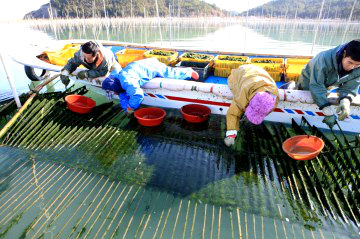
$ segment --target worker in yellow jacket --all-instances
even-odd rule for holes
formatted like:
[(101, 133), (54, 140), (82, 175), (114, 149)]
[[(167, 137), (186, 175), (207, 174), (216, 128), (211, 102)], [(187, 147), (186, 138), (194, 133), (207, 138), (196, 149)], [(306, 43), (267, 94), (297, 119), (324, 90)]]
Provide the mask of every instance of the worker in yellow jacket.
[(228, 79), (228, 85), (233, 94), (233, 100), (227, 112), (226, 119), (227, 129), (224, 141), (227, 146), (233, 145), (240, 125), (240, 121), (247, 120), (251, 123), (257, 125), (262, 123), (265, 117), (275, 109), (278, 103), (279, 95), (275, 82), (265, 70), (257, 66), (249, 64), (241, 66), (239, 68), (232, 70), (232, 72)]

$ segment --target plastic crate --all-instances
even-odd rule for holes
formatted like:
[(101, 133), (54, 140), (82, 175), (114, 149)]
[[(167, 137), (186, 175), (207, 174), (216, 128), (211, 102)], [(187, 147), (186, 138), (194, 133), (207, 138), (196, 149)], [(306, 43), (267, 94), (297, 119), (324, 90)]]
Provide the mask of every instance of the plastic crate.
[(180, 62), (180, 67), (190, 67), (199, 74), (199, 80), (197, 81), (201, 82), (205, 81), (210, 75), (212, 71), (211, 65), (209, 64), (204, 65), (203, 67), (199, 67), (199, 64), (196, 64), (196, 62), (193, 62), (191, 65), (191, 62)]
[(285, 76), (285, 81), (293, 81), (297, 82), (298, 81), (301, 74), (302, 70), (305, 66), (311, 59), (301, 58), (288, 58), (287, 57), (285, 67), (286, 65)]
[(286, 61), (286, 65), (296, 64), (300, 64), (305, 65), (312, 59), (308, 58), (287, 58)]
[(272, 77), (274, 81), (281, 81), (284, 74), (279, 72), (268, 72), (271, 77)]
[(147, 51), (146, 50), (134, 49), (126, 48), (122, 50), (121, 50), (116, 53), (117, 59), (122, 68), (126, 67), (128, 64), (134, 61), (140, 60), (145, 58), (143, 54)]
[[(181, 62), (189, 62), (200, 63), (199, 66), (204, 64), (208, 64), (213, 61), (214, 57), (213, 55), (205, 54), (196, 53), (190, 52), (185, 52), (179, 57)], [(202, 57), (207, 58), (205, 59), (200, 59), (191, 57), (189, 56)]]
[[(239, 56), (223, 55), (219, 55), (215, 57), (214, 62), (214, 67), (217, 68), (226, 68), (235, 69), (242, 65), (247, 64), (249, 64), (249, 57), (245, 56)], [(241, 61), (231, 60), (229, 58), (238, 59)]]
[(283, 73), (285, 68), (284, 59), (282, 58), (251, 58), (251, 64), (257, 65), (258, 66), (264, 69), (268, 72), (274, 72)]
[(214, 72), (214, 76), (222, 77), (226, 77), (230, 76), (231, 72), (234, 69), (227, 68), (223, 68), (215, 67)]
[[(178, 52), (165, 50), (161, 50), (153, 49), (155, 50), (150, 50), (145, 52), (144, 55), (147, 58), (155, 57), (156, 58), (161, 62), (167, 65), (168, 65), (172, 64), (176, 62), (178, 57)], [(170, 55), (161, 55), (160, 56), (161, 52), (169, 54)]]
[(285, 77), (285, 81), (293, 81), (297, 82), (298, 81), (301, 74), (302, 70), (305, 66), (306, 65), (298, 64), (296, 65), (289, 65), (286, 70)]

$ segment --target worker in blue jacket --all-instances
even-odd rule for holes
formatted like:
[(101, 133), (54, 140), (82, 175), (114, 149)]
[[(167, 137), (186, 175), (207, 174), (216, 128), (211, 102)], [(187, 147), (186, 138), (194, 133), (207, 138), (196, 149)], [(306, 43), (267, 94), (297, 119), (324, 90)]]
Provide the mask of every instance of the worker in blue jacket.
[(198, 80), (199, 76), (197, 72), (190, 68), (175, 68), (169, 67), (158, 61), (155, 57), (137, 61), (131, 63), (116, 74), (112, 74), (102, 82), (102, 88), (108, 92), (113, 92), (119, 96), (121, 106), (124, 111), (130, 114), (139, 107), (144, 97), (144, 93), (141, 87), (150, 80), (156, 77), (168, 78), (186, 80), (192, 79), (194, 80)]

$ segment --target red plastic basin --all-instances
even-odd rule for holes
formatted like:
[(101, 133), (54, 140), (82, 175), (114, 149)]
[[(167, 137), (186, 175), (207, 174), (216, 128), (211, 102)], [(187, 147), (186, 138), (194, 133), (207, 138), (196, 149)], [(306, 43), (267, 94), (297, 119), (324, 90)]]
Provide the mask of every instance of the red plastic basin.
[(207, 106), (195, 104), (189, 104), (183, 106), (180, 111), (183, 116), (185, 120), (191, 123), (199, 123), (203, 122), (207, 120), (211, 112), (210, 108), (207, 107)]
[(315, 158), (322, 150), (324, 146), (324, 143), (322, 139), (315, 136), (302, 135), (298, 135), (290, 138), (285, 141), (282, 146), (283, 150), (292, 158), (296, 160), (309, 160)]
[(95, 107), (96, 106), (96, 102), (90, 98), (85, 96), (79, 95), (69, 95), (65, 97), (65, 100), (67, 103), (68, 108), (72, 111), (81, 114), (85, 114), (91, 111), (91, 109)]
[(148, 108), (143, 108), (139, 109), (134, 112), (134, 116), (135, 116), (139, 124), (144, 126), (148, 126), (153, 127), (151, 126), (156, 126), (160, 125), (163, 121), (165, 116), (166, 116), (166, 112), (163, 109), (155, 107), (150, 107)]

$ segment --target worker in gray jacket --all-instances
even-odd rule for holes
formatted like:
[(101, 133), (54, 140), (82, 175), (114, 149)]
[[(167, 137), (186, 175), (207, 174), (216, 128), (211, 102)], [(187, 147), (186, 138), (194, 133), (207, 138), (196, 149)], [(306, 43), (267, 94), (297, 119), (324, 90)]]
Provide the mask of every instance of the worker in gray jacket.
[(76, 76), (80, 79), (84, 79), (88, 78), (92, 79), (100, 77), (104, 77), (108, 75), (108, 73), (117, 73), (121, 71), (121, 65), (117, 62), (113, 53), (111, 50), (104, 47), (99, 42), (90, 41), (83, 44), (78, 52), (76, 52), (73, 58), (69, 59), (67, 63), (62, 70), (60, 78), (62, 82), (66, 87), (70, 81), (69, 77), (72, 72), (76, 70), (81, 64), (89, 70), (80, 71)]
[[(339, 113), (339, 121), (343, 120), (350, 116), (350, 104), (354, 98), (358, 93), (360, 82), (360, 38), (326, 51), (321, 52), (312, 59), (305, 67), (302, 71), (299, 81), (297, 82), (296, 89), (304, 90), (308, 90), (310, 91), (315, 102), (320, 109), (324, 113), (325, 117), (323, 121), (325, 123), (331, 128), (336, 124), (336, 113)], [(331, 105), (327, 97), (327, 87), (334, 86), (338, 87), (337, 91), (339, 95), (339, 105), (334, 113), (333, 109), (329, 106)]]

